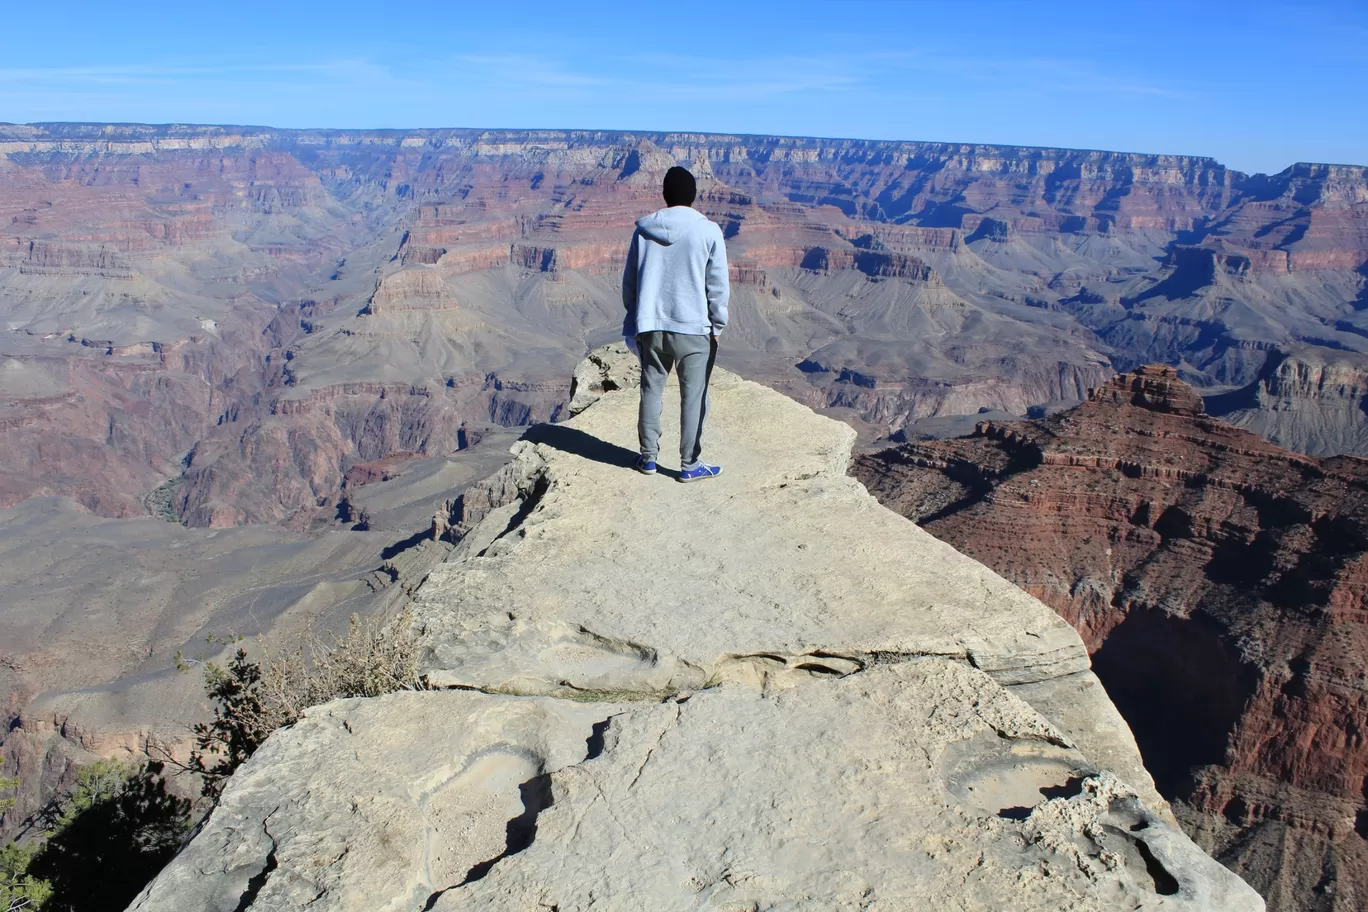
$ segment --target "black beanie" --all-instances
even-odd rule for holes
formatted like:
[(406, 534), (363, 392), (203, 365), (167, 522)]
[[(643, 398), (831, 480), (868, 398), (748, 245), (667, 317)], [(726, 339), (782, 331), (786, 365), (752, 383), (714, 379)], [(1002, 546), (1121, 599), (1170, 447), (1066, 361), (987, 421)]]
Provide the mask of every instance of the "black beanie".
[(673, 166), (667, 171), (664, 178), (663, 189), (664, 200), (668, 206), (691, 206), (697, 194), (695, 177), (686, 169), (679, 166)]

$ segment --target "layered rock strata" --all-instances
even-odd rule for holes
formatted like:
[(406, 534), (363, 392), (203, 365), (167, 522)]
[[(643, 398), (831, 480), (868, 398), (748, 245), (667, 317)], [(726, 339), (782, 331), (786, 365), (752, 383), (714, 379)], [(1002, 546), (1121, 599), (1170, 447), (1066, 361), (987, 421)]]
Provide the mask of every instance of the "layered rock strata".
[[(174, 511), (190, 525), (220, 527), (267, 521), (301, 531), (333, 522), (350, 468), (392, 457), (439, 458), (455, 451), (463, 424), (522, 425), (559, 416), (572, 365), (620, 326), (617, 275), (633, 220), (659, 205), (659, 177), (676, 162), (695, 168), (703, 184), (698, 207), (725, 228), (736, 287), (733, 325), (723, 342), (723, 363), (817, 408), (838, 408), (881, 438), (923, 419), (1078, 401), (1116, 369), (1156, 360), (1182, 365), (1187, 380), (1227, 388), (1255, 383), (1275, 349), (1368, 354), (1364, 272), (1368, 267), (1368, 182), (1361, 167), (1298, 164), (1272, 176), (1238, 174), (1207, 158), (1008, 146), (607, 131), (297, 131), (234, 127), (44, 124), (0, 127), (0, 506), (34, 495), (70, 496), (101, 516), (139, 516), (144, 495), (171, 479)], [(1368, 417), (1325, 396), (1315, 426), (1299, 426), (1276, 391), (1252, 401), (1271, 433), (1295, 448), (1319, 439), (1337, 452), (1362, 452)]]
[(1368, 761), (1362, 730), (1368, 702), (1362, 617), (1368, 592), (1368, 462), (1348, 457), (1320, 460), (1285, 451), (1254, 434), (1204, 415), (1200, 398), (1169, 368), (1155, 366), (1116, 378), (1075, 409), (1030, 423), (983, 422), (969, 438), (906, 445), (857, 460), (854, 473), (887, 505), (1002, 573), (1058, 610), (1084, 636), (1100, 678), (1130, 724), (1163, 794), (1176, 801), (1191, 832), (1264, 893), (1272, 909), (1349, 912), (1368, 901), (1368, 834), (1364, 787)]
[(626, 349), (616, 349), (582, 372), (578, 417), (528, 433), (508, 473), (516, 499), (489, 509), (415, 595), (414, 610), (427, 638), (429, 691), (323, 705), (272, 738), (234, 777), (201, 833), (130, 909), (528, 909), (990, 908), (1259, 910), (1261, 900), (1172, 826), (1125, 727), (1093, 677), (1079, 636), (1040, 602), (880, 506), (845, 472), (854, 432), (760, 386), (717, 372), (708, 451), (726, 467), (720, 478), (689, 487), (629, 470), (636, 404)]
[(1368, 413), (1368, 356), (1347, 352), (1326, 352), (1302, 347), (1273, 353), (1255, 381), (1243, 388), (1208, 398), (1207, 407), (1211, 413), (1254, 432), (1283, 447), (1316, 456), (1343, 454), (1368, 455), (1368, 424), (1362, 420)]

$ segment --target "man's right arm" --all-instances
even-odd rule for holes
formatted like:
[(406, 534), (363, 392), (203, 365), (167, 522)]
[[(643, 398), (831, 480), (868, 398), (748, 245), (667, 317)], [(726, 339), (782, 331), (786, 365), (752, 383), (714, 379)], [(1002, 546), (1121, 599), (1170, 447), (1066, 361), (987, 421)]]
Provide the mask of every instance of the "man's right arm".
[(708, 315), (713, 335), (719, 335), (728, 323), (729, 287), (729, 272), (725, 241), (719, 228), (712, 246), (706, 272), (706, 289), (708, 308)]

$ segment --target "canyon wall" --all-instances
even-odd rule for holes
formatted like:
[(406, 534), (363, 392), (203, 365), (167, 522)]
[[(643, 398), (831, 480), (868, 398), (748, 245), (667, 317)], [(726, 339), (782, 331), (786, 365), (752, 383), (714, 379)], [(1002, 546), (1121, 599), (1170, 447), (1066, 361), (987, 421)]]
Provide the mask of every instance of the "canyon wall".
[(1246, 428), (1283, 447), (1316, 456), (1343, 454), (1368, 454), (1368, 427), (1362, 420), (1368, 413), (1368, 357), (1357, 353), (1300, 347), (1269, 357), (1256, 379), (1245, 387), (1208, 397), (1207, 410), (1231, 423)]
[[(722, 361), (815, 407), (842, 409), (877, 437), (908, 431), (924, 419), (1077, 400), (1114, 370), (1157, 359), (1176, 364), (1187, 381), (1225, 388), (1256, 383), (1271, 360), (1299, 350), (1348, 356), (1368, 351), (1364, 280), (1368, 251), (1368, 185), (1362, 168), (1298, 164), (1275, 176), (1241, 174), (1199, 157), (957, 144), (583, 131), (292, 131), (229, 127), (46, 124), (0, 126), (0, 311), (5, 321), (0, 417), (8, 432), (0, 503), (38, 494), (68, 495), (104, 516), (137, 516), (147, 493), (168, 482), (162, 501), (193, 526), (272, 522), (303, 530), (335, 522), (350, 466), (388, 457), (429, 458), (457, 450), (462, 425), (527, 423), (559, 416), (569, 372), (584, 350), (618, 331), (618, 265), (634, 218), (659, 206), (659, 175), (675, 162), (690, 165), (701, 180), (699, 208), (725, 228), (735, 284), (733, 328), (724, 339)], [(1353, 408), (1326, 408), (1312, 429), (1268, 396), (1245, 423), (1309, 451), (1362, 452), (1367, 417)]]

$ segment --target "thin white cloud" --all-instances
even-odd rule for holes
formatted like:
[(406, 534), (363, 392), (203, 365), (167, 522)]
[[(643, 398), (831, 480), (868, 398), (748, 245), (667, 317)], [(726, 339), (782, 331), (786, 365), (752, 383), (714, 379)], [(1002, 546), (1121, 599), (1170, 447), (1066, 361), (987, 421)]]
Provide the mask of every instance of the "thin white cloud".
[(71, 81), (137, 79), (167, 79), (188, 76), (232, 76), (284, 72), (325, 72), (339, 66), (334, 63), (317, 64), (288, 64), (193, 66), (160, 65), (148, 66), (82, 66), (39, 68), (0, 68), (0, 81), (7, 82), (36, 81)]
[(590, 88), (610, 85), (612, 80), (596, 75), (579, 72), (551, 64), (543, 58), (529, 55), (508, 53), (475, 55), (465, 54), (456, 55), (450, 60), (457, 68), (471, 74), (480, 75), (492, 83), (510, 85), (532, 85), (540, 87), (568, 88)]
[(307, 62), (171, 63), (120, 66), (0, 67), (0, 100), (20, 94), (116, 90), (171, 84), (188, 89), (194, 84), (234, 92), (249, 98), (264, 91), (316, 92), (385, 86), (423, 94), (470, 96), (477, 92), (490, 99), (556, 98), (634, 103), (697, 99), (698, 92), (709, 92), (730, 102), (756, 102), (811, 93), (870, 93), (895, 99), (909, 91), (923, 92), (946, 80), (999, 83), (1006, 92), (1180, 96), (1170, 88), (1103, 71), (1092, 61), (1044, 58), (999, 59), (948, 56), (914, 51), (788, 55), (739, 59), (671, 53), (602, 56), (575, 67), (563, 61), (514, 51), (455, 55), (439, 60), (382, 64), (363, 58)]
[(1051, 57), (991, 58), (960, 57), (910, 51), (772, 56), (742, 59), (671, 53), (602, 56), (578, 69), (564, 63), (522, 54), (459, 55), (452, 62), (486, 80), (481, 87), (496, 92), (520, 93), (524, 89), (555, 90), (583, 89), (607, 92), (624, 101), (639, 99), (677, 100), (710, 89), (732, 100), (762, 100), (805, 93), (876, 93), (894, 98), (911, 88), (923, 91), (943, 79), (999, 84), (1004, 92), (1136, 95), (1179, 98), (1192, 96), (1132, 74), (1107, 72), (1093, 61)]

